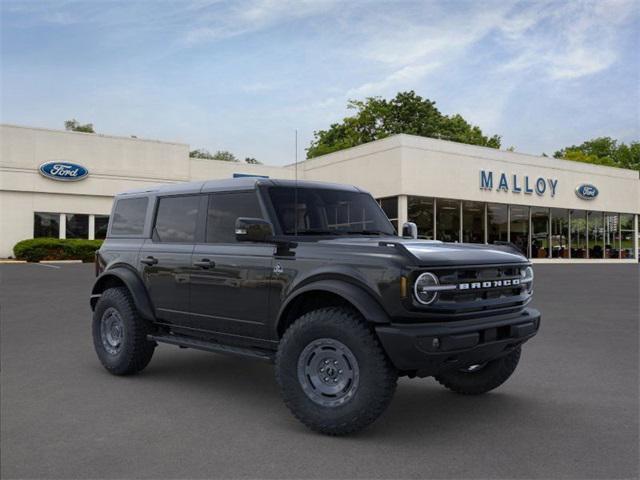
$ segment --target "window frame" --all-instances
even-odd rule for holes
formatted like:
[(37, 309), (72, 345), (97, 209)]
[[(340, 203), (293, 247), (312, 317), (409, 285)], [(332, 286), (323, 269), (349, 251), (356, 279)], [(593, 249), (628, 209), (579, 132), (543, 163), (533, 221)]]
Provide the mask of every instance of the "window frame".
[[(77, 213), (69, 213), (65, 212), (65, 239), (89, 239), (91, 234), (90, 229), (90, 220), (89, 218), (91, 214)], [(87, 217), (86, 218), (87, 223), (86, 228), (86, 236), (74, 236), (70, 237), (68, 233), (71, 230), (68, 228), (69, 224), (70, 217), (79, 216)]]
[[(180, 193), (182, 194), (168, 195), (158, 195), (155, 199), (152, 218), (150, 224), (150, 228), (149, 237), (153, 244), (178, 245), (194, 245), (199, 243), (203, 243), (202, 212), (203, 203), (207, 198), (207, 194), (197, 193)], [(181, 197), (199, 197), (198, 208), (196, 216), (196, 223), (194, 233), (194, 237), (192, 241), (179, 242), (173, 241), (163, 241), (157, 238), (154, 234), (156, 227), (157, 219), (159, 211), (160, 200)]]
[[(210, 191), (202, 194), (205, 199), (201, 204), (201, 211), (200, 212), (203, 218), (200, 222), (202, 226), (202, 232), (201, 241), (197, 242), (197, 243), (210, 246), (215, 245), (236, 245), (241, 242), (235, 241), (231, 242), (207, 242), (207, 235), (209, 220), (208, 209), (212, 197), (234, 194), (253, 194), (262, 218), (272, 224), (272, 227), (275, 231), (275, 227), (267, 214), (260, 193), (255, 189), (239, 189), (237, 190), (232, 190)], [(242, 242), (243, 243), (252, 244), (258, 242)]]
[[(278, 215), (271, 198), (271, 189), (286, 188), (295, 188), (284, 185), (258, 185), (259, 199), (262, 202), (263, 210), (266, 214), (265, 217), (271, 223), (277, 237), (278, 236), (289, 238), (304, 239), (305, 235), (300, 235), (296, 237), (293, 233), (285, 233), (282, 228)], [(397, 230), (380, 205), (377, 199), (368, 192), (360, 190), (351, 192), (368, 196), (372, 200), (382, 216), (381, 219), (388, 221), (392, 231), (391, 235), (397, 234)], [(318, 187), (324, 190), (342, 190), (342, 188), (333, 188), (329, 186)], [(299, 189), (313, 189), (317, 187), (308, 187), (304, 186)]]
[[(139, 195), (141, 196), (122, 197), (115, 200), (111, 213), (109, 216), (109, 223), (107, 233), (105, 238), (147, 238), (147, 234), (146, 231), (148, 227), (149, 215), (150, 210), (149, 206), (154, 197), (147, 195)], [(137, 234), (131, 234), (113, 233), (113, 223), (115, 220), (115, 214), (119, 202), (127, 200), (133, 200), (136, 199), (146, 199), (147, 204), (145, 208), (144, 221), (141, 233)]]
[[(93, 235), (94, 239), (103, 240), (107, 238), (108, 231), (110, 219), (110, 215), (102, 214), (92, 214), (94, 218), (93, 227)], [(104, 237), (102, 238), (98, 238), (97, 234), (98, 230), (96, 220), (99, 218), (106, 218), (107, 221), (105, 230), (104, 231)]]
[[(32, 234), (32, 238), (60, 238), (61, 227), (60, 222), (60, 218), (61, 214), (58, 212), (34, 211), (33, 212)], [(36, 236), (36, 215), (49, 215), (57, 217), (57, 227), (58, 233), (56, 237), (44, 236)]]

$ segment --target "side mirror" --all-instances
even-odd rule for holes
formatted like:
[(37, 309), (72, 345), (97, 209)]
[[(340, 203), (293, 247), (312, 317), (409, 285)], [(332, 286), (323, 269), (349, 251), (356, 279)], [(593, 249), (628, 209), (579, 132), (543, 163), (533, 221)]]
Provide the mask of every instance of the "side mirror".
[(415, 223), (411, 222), (407, 222), (403, 224), (402, 229), (402, 236), (404, 237), (408, 237), (413, 239), (417, 239), (418, 237), (418, 231), (417, 226)]
[(260, 242), (267, 242), (273, 235), (273, 227), (271, 223), (263, 219), (239, 217), (235, 223), (235, 235), (237, 241)]

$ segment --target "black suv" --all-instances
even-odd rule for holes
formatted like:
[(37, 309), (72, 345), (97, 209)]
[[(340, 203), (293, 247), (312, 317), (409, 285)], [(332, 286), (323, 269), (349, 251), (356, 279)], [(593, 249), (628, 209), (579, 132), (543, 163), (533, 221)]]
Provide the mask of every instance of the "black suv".
[(357, 431), (374, 421), (388, 405), (395, 390), (398, 376), (421, 377), (432, 376), (445, 387), (462, 394), (481, 394), (506, 382), (518, 364), (522, 344), (538, 332), (540, 312), (526, 307), (533, 294), (533, 271), (528, 261), (513, 246), (444, 243), (417, 239), (415, 224), (405, 224), (401, 238), (371, 195), (357, 188), (340, 185), (255, 178), (242, 178), (163, 186), (156, 189), (124, 193), (116, 197), (106, 239), (96, 256), (96, 279), (90, 301), (93, 312), (93, 342), (100, 361), (111, 374), (124, 375), (141, 371), (149, 362), (158, 343), (243, 356), (275, 363), (276, 378), (287, 406), (299, 420), (315, 431), (335, 435)]

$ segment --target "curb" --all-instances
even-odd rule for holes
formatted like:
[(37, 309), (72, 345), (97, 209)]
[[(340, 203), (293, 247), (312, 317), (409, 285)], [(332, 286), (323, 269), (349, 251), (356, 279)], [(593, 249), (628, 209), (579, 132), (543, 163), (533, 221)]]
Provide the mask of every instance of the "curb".
[(0, 259), (0, 264), (19, 264), (28, 263), (24, 260), (21, 260), (5, 259)]
[(60, 264), (58, 263), (67, 264), (78, 264), (82, 263), (82, 260), (42, 260), (37, 263), (48, 264)]

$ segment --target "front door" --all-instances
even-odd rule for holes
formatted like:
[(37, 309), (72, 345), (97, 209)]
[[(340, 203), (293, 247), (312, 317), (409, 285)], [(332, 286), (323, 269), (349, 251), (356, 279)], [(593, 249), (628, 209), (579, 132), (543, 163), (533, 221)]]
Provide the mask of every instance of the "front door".
[(205, 243), (196, 245), (192, 254), (191, 293), (190, 309), (193, 323), (200, 328), (224, 337), (226, 342), (241, 343), (260, 343), (266, 339), (269, 316), (268, 302), (274, 251), (274, 246), (269, 244), (245, 242), (237, 242), (235, 238), (235, 222), (238, 217), (263, 218), (255, 190), (244, 192), (215, 193), (209, 195), (207, 213)]
[(157, 317), (160, 322), (182, 325), (189, 324), (189, 304), (191, 261), (194, 246), (199, 206), (201, 195), (182, 195), (159, 198), (153, 231), (152, 239), (146, 241), (141, 251), (140, 258), (143, 278)]

